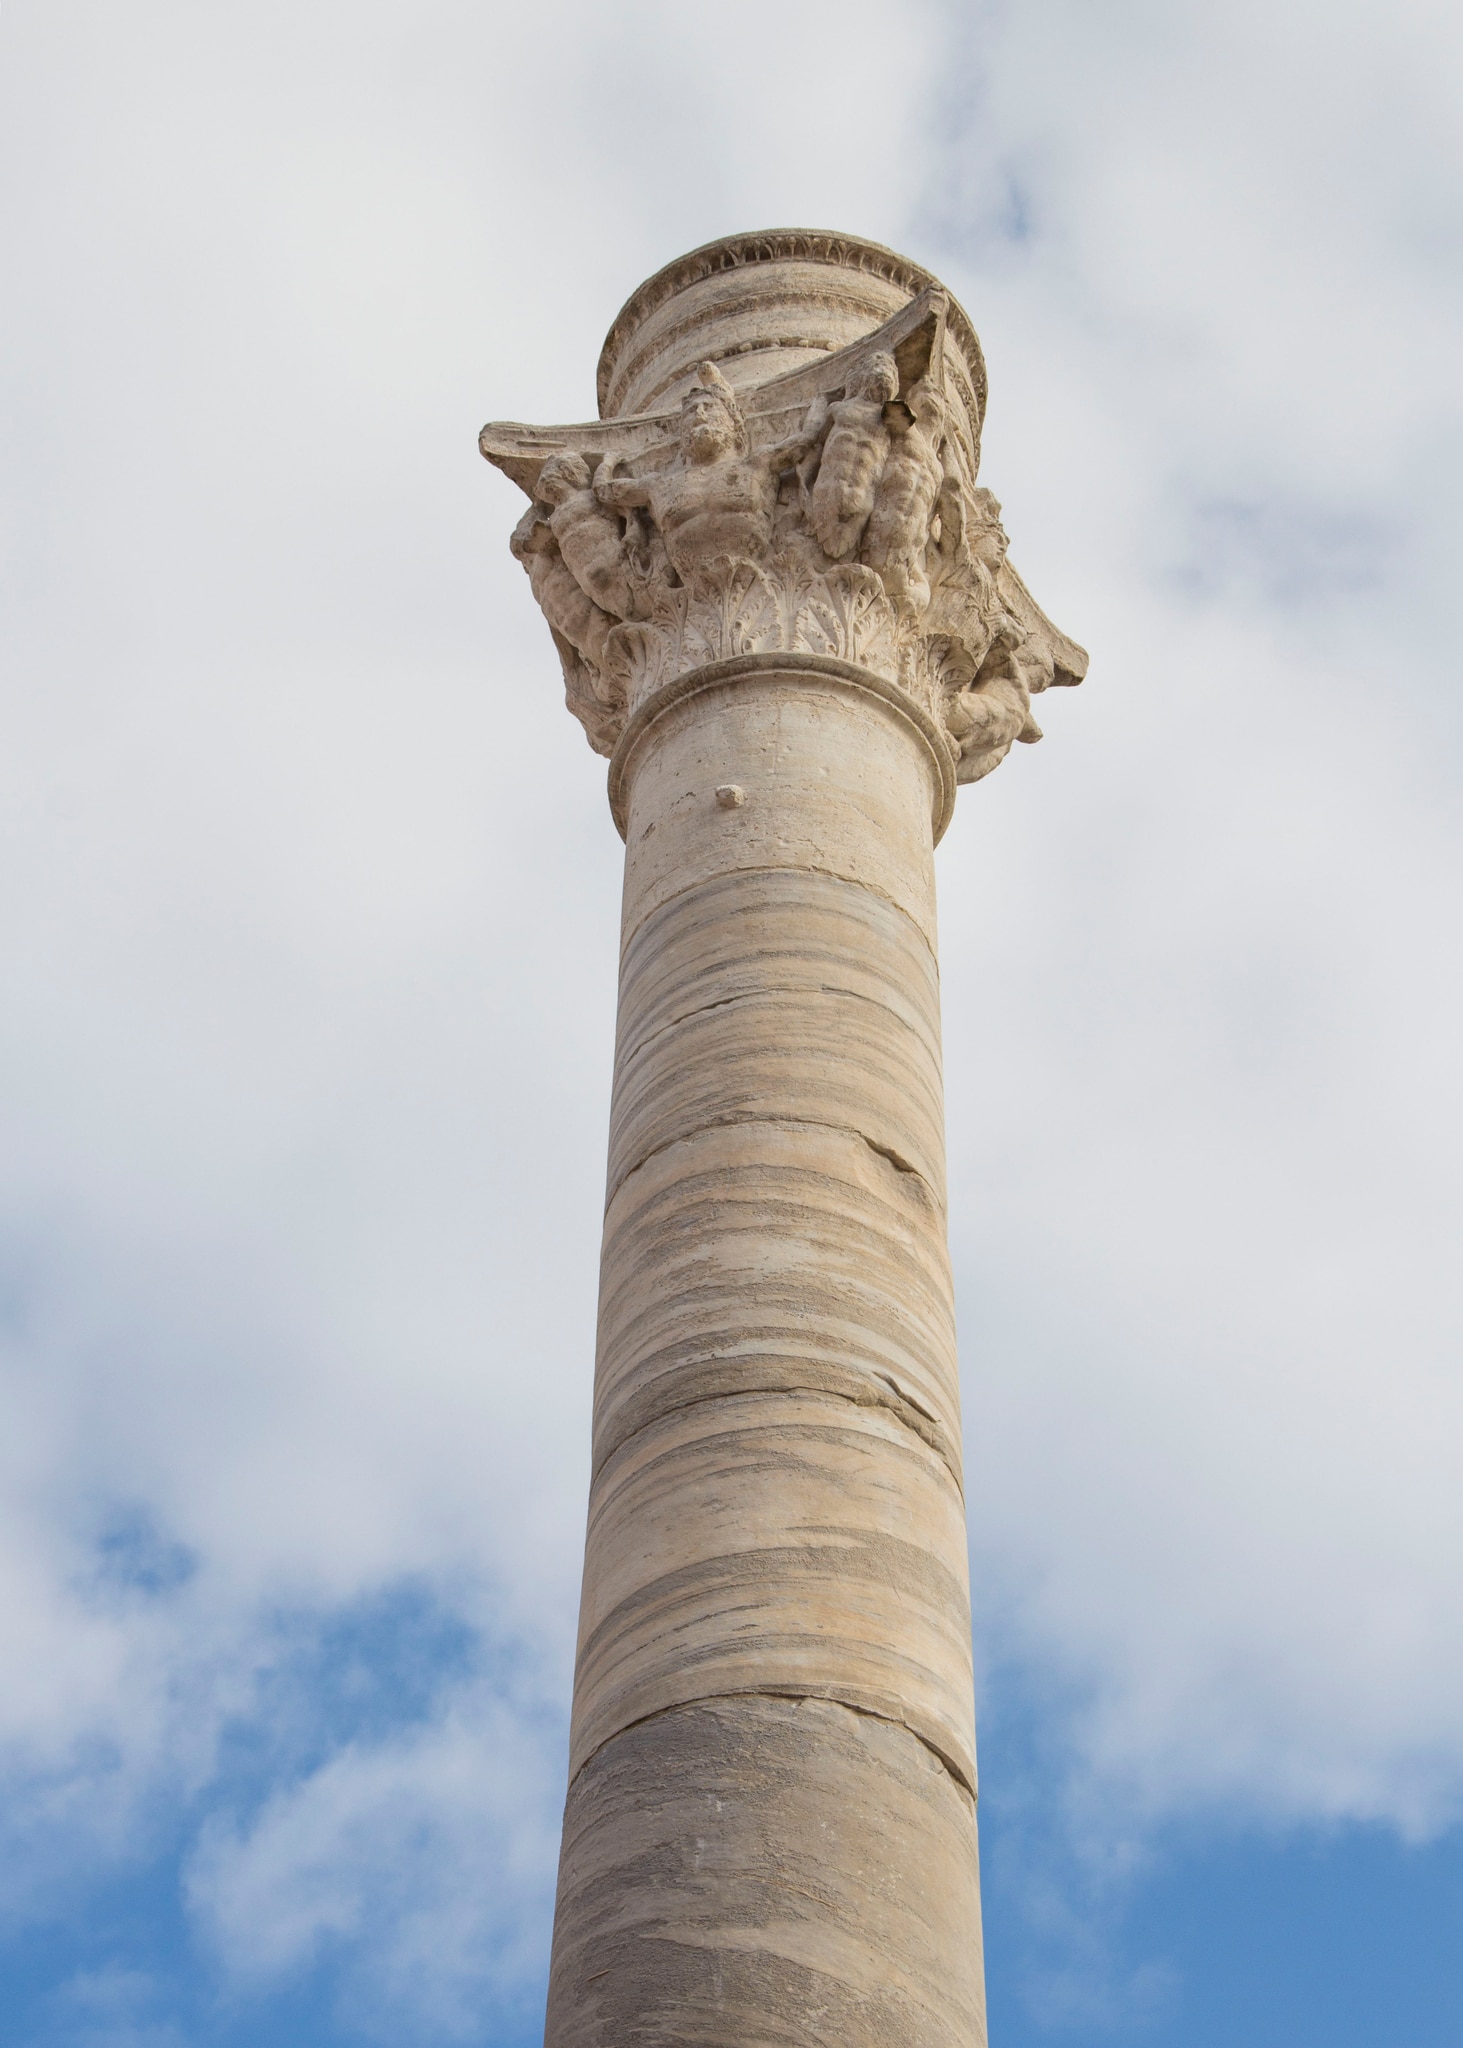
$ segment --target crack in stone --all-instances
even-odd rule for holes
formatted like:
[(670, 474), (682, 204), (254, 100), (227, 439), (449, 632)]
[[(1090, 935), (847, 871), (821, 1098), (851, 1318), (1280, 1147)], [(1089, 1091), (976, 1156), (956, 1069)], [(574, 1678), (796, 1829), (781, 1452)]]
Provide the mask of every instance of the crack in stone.
[(780, 1686), (750, 1687), (734, 1692), (718, 1692), (672, 1702), (631, 1719), (596, 1745), (569, 1779), (570, 1790), (590, 1764), (621, 1736), (670, 1714), (726, 1702), (760, 1698), (784, 1699), (798, 1704), (816, 1700), (905, 1731), (937, 1761), (961, 1793), (978, 1804), (978, 1790), (957, 1762), (904, 1717), (881, 1713), (875, 1708), (814, 1688), (795, 1690)]
[[(786, 997), (794, 998), (813, 992), (809, 989), (789, 985), (765, 987), (746, 991), (693, 1007), (660, 1025), (621, 1051), (618, 1063), (622, 1071), (668, 1033), (690, 1020), (717, 1010), (741, 1004), (772, 1001)], [(844, 997), (867, 1004), (902, 1022), (899, 1011), (891, 1003), (862, 991), (833, 984), (819, 983), (816, 993)]]
[(781, 992), (757, 990), (726, 997), (694, 1007), (674, 1017), (656, 1028), (621, 1053), (620, 1062), (622, 1068), (639, 1058), (647, 1048), (688, 1021), (715, 1011), (764, 998), (768, 994), (776, 994)]
[[(892, 1417), (937, 1456), (948, 1472), (964, 1506), (963, 1477), (948, 1446), (946, 1431), (935, 1414), (903, 1389), (887, 1374), (870, 1374), (864, 1383), (866, 1399), (853, 1390), (811, 1381), (801, 1383), (791, 1380), (775, 1386), (722, 1387), (669, 1401), (615, 1440), (609, 1449), (594, 1459), (592, 1476), (596, 1483), (609, 1464), (640, 1435), (674, 1415), (681, 1414), (694, 1407), (727, 1400), (775, 1399), (788, 1394), (839, 1401), (855, 1408), (876, 1408)], [(922, 1419), (925, 1428), (911, 1420), (905, 1409)], [(890, 1390), (888, 1397), (877, 1390), (881, 1383)]]
[(918, 1169), (891, 1147), (880, 1144), (862, 1133), (858, 1133), (870, 1150), (890, 1163), (901, 1173), (914, 1176), (927, 1187)]
[(900, 1403), (905, 1404), (927, 1420), (929, 1424), (936, 1429), (940, 1427), (937, 1416), (902, 1388), (887, 1374), (882, 1373), (876, 1376), (887, 1385)]
[(756, 1124), (777, 1128), (824, 1130), (857, 1139), (905, 1176), (916, 1182), (922, 1199), (939, 1213), (942, 1206), (930, 1183), (920, 1170), (893, 1150), (880, 1144), (855, 1127), (811, 1118), (732, 1115), (716, 1118), (662, 1141), (649, 1149), (623, 1172), (607, 1196), (605, 1206), (606, 1214), (614, 1199), (651, 1160), (678, 1145), (689, 1143), (709, 1131)]
[(649, 920), (683, 897), (725, 881), (731, 876), (784, 875), (803, 877), (814, 875), (851, 889), (865, 891), (893, 909), (902, 920), (914, 929), (925, 952), (929, 954), (938, 980), (938, 956), (934, 943), (910, 910), (876, 883), (813, 864), (792, 866), (767, 864), (719, 871), (712, 875), (700, 877), (650, 904), (633, 927), (622, 931), (620, 955), (622, 961), (632, 942)]

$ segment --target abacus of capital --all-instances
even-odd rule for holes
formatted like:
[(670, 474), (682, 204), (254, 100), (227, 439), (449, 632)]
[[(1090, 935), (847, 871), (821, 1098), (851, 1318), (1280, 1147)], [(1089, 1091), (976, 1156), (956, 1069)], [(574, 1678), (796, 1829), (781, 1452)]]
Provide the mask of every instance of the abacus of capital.
[(731, 237), (674, 262), (636, 291), (610, 330), (599, 365), (600, 421), (560, 428), (489, 425), (481, 448), (532, 500), (512, 538), (560, 654), (569, 706), (609, 765), (609, 805), (626, 843), (620, 987), (593, 1424), (593, 1471), (546, 2036), (550, 2048), (971, 2048), (985, 2041), (970, 1628), (953, 1301), (948, 1259), (933, 856), (957, 791), (1039, 736), (1032, 696), (1082, 679), (1087, 657), (1043, 616), (1008, 560), (998, 502), (976, 482), (986, 382), (968, 318), (929, 275), (892, 252), (848, 236), (793, 231)]

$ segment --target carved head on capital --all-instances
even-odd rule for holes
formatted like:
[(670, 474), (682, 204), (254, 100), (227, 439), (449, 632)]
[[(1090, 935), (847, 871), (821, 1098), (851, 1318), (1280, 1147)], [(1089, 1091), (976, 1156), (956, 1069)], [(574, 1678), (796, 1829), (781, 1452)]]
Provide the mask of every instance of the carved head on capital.
[(884, 405), (891, 401), (897, 396), (899, 385), (899, 371), (893, 355), (881, 352), (874, 355), (853, 383), (852, 394)]
[(715, 462), (733, 454), (745, 454), (751, 444), (745, 416), (732, 386), (709, 360), (698, 366), (697, 381), (681, 401), (680, 430), (682, 445), (691, 460), (699, 464)]
[(968, 541), (972, 555), (994, 575), (1004, 561), (1008, 545), (1008, 537), (1002, 524), (1000, 502), (988, 488), (980, 487), (971, 492), (967, 527)]
[(575, 495), (590, 488), (592, 474), (584, 457), (571, 449), (552, 456), (542, 464), (535, 493), (541, 501), (557, 507)]

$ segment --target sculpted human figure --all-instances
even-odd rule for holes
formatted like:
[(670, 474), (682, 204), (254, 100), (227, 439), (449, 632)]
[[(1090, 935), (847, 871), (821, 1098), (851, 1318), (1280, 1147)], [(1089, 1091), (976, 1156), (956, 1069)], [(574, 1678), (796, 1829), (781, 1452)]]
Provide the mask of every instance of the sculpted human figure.
[(780, 475), (807, 454), (824, 428), (824, 415), (814, 407), (799, 434), (773, 446), (753, 451), (744, 414), (733, 389), (712, 363), (704, 362), (697, 371), (698, 380), (682, 401), (676, 454), (667, 468), (643, 477), (617, 477), (609, 460), (602, 464), (595, 483), (602, 504), (619, 512), (645, 507), (659, 531), (672, 567), (684, 581), (713, 559), (758, 560), (770, 543)]
[(1001, 522), (1001, 506), (992, 492), (982, 486), (963, 495), (961, 503), (959, 543), (957, 561), (978, 613), (992, 633), (998, 632), (1008, 616), (999, 594), (998, 577), (1007, 552), (1008, 538)]
[(583, 456), (571, 450), (552, 456), (543, 464), (536, 490), (537, 498), (551, 508), (546, 517), (565, 563), (585, 593), (602, 609), (622, 619), (635, 614), (644, 576), (639, 576), (618, 515), (604, 504), (592, 488), (590, 467)]
[(808, 520), (827, 556), (837, 561), (855, 553), (872, 510), (876, 491), (891, 444), (884, 411), (897, 392), (899, 379), (894, 357), (880, 352), (853, 384), (847, 396), (830, 408), (827, 435), (815, 482), (808, 497)]
[(1015, 742), (1034, 743), (1044, 737), (1031, 709), (1031, 696), (1046, 689), (1053, 681), (1054, 667), (1050, 651), (1007, 612), (1002, 612), (978, 679), (971, 688), (953, 693), (944, 705), (947, 726), (959, 749), (957, 781), (964, 784), (981, 778), (1001, 763)]
[(1001, 521), (1001, 505), (989, 488), (979, 487), (970, 492), (964, 525), (964, 535), (971, 560), (994, 589), (995, 581), (1007, 553), (1008, 537)]
[(597, 669), (602, 668), (606, 637), (617, 621), (588, 594), (565, 561), (555, 532), (541, 504), (533, 503), (511, 535), (510, 550), (527, 571), (535, 598), (551, 628)]
[(944, 426), (944, 400), (926, 379), (911, 392), (906, 406), (890, 405), (886, 414), (890, 445), (863, 540), (861, 560), (881, 575), (890, 598), (903, 610), (920, 612), (929, 604), (930, 588), (924, 567), (935, 509), (946, 480), (938, 449)]

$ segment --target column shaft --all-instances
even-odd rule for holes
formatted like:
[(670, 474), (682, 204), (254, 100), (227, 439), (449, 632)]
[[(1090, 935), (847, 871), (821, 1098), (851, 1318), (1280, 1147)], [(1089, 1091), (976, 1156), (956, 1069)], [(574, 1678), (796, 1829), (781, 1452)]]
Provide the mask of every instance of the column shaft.
[(984, 2042), (970, 1643), (954, 1326), (947, 1250), (932, 841), (951, 794), (949, 759), (927, 717), (890, 682), (836, 660), (758, 655), (682, 678), (635, 714), (611, 770), (627, 842), (619, 1022), (603, 1262), (591, 1497), (547, 2048), (783, 2048), (973, 2048)]

